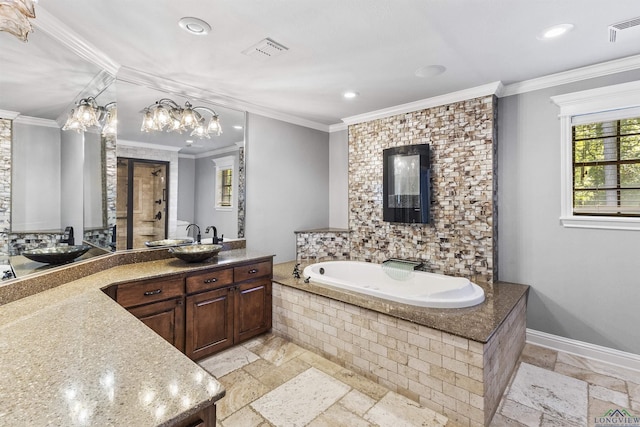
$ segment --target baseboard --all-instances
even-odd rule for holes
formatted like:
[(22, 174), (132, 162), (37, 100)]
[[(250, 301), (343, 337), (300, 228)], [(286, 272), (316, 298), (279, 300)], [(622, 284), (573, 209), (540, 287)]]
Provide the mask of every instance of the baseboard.
[(526, 329), (526, 342), (532, 344), (554, 350), (559, 351), (618, 366), (634, 370), (640, 371), (640, 355), (621, 351), (614, 349), (575, 340), (534, 330)]

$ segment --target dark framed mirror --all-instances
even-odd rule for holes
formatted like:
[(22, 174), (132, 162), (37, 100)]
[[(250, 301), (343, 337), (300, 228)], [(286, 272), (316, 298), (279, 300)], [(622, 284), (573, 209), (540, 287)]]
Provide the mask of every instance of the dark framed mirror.
[(430, 223), (430, 169), (429, 144), (421, 144), (396, 147), (383, 150), (383, 220), (387, 222), (406, 223)]

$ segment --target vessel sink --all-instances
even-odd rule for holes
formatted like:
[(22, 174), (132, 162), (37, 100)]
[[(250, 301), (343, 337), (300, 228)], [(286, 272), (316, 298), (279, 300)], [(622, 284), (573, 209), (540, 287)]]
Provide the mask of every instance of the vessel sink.
[(145, 246), (153, 248), (154, 247), (170, 247), (187, 245), (191, 245), (193, 242), (193, 240), (189, 238), (187, 239), (165, 239), (161, 240), (149, 241), (145, 242)]
[(206, 244), (204, 245), (195, 245), (175, 247), (170, 248), (169, 251), (173, 256), (186, 262), (202, 262), (215, 255), (222, 249), (222, 245)]
[(72, 246), (64, 246), (27, 250), (21, 253), (22, 255), (31, 260), (38, 262), (50, 264), (60, 264), (72, 261), (86, 253), (92, 247), (88, 245), (74, 245)]

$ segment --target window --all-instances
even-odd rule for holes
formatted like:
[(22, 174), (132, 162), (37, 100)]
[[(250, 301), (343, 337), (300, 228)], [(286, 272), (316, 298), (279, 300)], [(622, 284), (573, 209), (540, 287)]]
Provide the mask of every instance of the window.
[(640, 81), (551, 97), (553, 101), (560, 106), (561, 132), (561, 222), (564, 227), (571, 227), (640, 230)]
[(218, 173), (218, 180), (220, 183), (220, 194), (221, 192), (220, 201), (220, 207), (231, 207), (232, 187), (232, 169), (221, 169)]
[(572, 125), (573, 176), (573, 215), (618, 216), (636, 217), (640, 216), (640, 117), (627, 119)]
[(229, 211), (233, 209), (234, 201), (234, 174), (235, 156), (227, 156), (225, 157), (217, 158), (212, 160), (215, 165), (216, 170), (215, 181), (215, 209), (221, 211)]

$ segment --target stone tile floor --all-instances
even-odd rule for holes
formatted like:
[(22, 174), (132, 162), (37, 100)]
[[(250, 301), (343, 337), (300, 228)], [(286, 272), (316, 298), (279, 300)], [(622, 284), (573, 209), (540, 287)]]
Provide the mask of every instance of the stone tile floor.
[[(330, 361), (272, 334), (267, 334), (198, 362), (202, 367), (212, 373), (226, 387), (226, 396), (217, 404), (218, 426), (225, 427), (279, 426), (284, 427), (308, 426), (312, 427), (407, 426), (438, 426), (451, 425), (446, 417)], [(640, 414), (640, 372), (613, 366), (527, 344), (520, 359), (518, 367), (492, 421), (492, 426), (594, 426), (594, 417), (602, 415), (610, 409), (625, 409), (632, 414)]]

